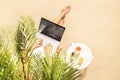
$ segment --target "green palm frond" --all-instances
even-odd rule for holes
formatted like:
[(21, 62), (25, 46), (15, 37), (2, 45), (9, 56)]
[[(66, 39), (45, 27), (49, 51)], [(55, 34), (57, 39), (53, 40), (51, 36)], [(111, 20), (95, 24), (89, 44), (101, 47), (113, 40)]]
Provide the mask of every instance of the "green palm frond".
[(19, 77), (21, 77), (18, 70), (17, 65), (13, 63), (15, 62), (11, 61), (11, 57), (10, 53), (6, 50), (7, 51), (3, 50), (6, 52), (1, 53), (0, 58), (0, 80), (17, 80), (22, 79)]
[(29, 73), (28, 67), (29, 63), (29, 60), (32, 53), (32, 47), (36, 39), (36, 35), (37, 31), (35, 28), (35, 24), (32, 18), (30, 17), (22, 17), (24, 16), (20, 17), (20, 20), (18, 28), (16, 34), (16, 39), (15, 37), (16, 43), (16, 50), (19, 57), (19, 59), (20, 59), (22, 64), (20, 65), (22, 68), (22, 72), (24, 77), (22, 77), (26, 80), (30, 77), (28, 77)]
[[(3, 28), (3, 33), (0, 37), (0, 80), (16, 80), (21, 79), (20, 76), (18, 69), (18, 65), (12, 60), (12, 57), (15, 53), (14, 40), (14, 36), (13, 35), (15, 34), (10, 33), (10, 31), (8, 28), (7, 31), (4, 29)], [(15, 58), (14, 60), (16, 60)]]
[[(56, 55), (52, 56), (53, 57), (48, 56), (44, 57), (40, 57), (33, 55), (34, 60), (31, 65), (33, 65), (31, 66), (35, 68), (32, 68), (32, 69), (34, 73), (34, 80), (79, 80), (80, 78), (80, 71), (72, 67), (70, 67), (74, 65), (73, 63), (70, 65), (65, 62), (65, 55), (58, 55), (60, 56)], [(37, 79), (35, 75), (37, 74), (37, 75), (41, 75), (39, 79)]]
[(32, 49), (31, 49), (36, 39), (36, 35), (37, 31), (35, 28), (35, 24), (32, 18), (30, 17), (22, 17), (24, 16), (20, 17), (20, 20), (18, 28), (16, 35), (16, 42), (17, 44), (16, 45), (18, 53), (23, 52), (25, 52), (23, 53), (27, 55), (26, 56), (30, 55), (29, 52), (31, 52)]

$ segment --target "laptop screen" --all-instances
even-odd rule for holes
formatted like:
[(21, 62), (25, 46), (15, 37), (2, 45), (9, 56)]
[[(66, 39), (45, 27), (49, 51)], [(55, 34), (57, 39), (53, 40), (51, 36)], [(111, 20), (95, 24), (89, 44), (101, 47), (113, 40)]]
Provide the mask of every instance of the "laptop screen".
[(57, 41), (61, 41), (61, 39), (65, 30), (65, 27), (61, 26), (50, 21), (44, 18), (41, 18), (40, 24), (39, 27), (39, 32), (45, 35), (57, 40)]

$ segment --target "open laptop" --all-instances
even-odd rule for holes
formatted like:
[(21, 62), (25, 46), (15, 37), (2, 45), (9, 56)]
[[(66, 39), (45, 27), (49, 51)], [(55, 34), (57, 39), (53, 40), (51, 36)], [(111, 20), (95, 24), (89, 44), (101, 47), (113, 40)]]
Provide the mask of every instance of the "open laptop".
[(38, 37), (43, 39), (43, 41), (44, 41), (42, 46), (36, 49), (35, 48), (35, 52), (45, 53), (44, 52), (44, 45), (49, 44), (47, 43), (51, 43), (51, 44), (53, 47), (53, 54), (55, 52), (58, 46), (59, 45), (62, 38), (63, 34), (65, 30), (65, 27), (61, 26), (50, 21), (44, 18), (41, 18), (41, 19), (38, 31), (37, 35)]

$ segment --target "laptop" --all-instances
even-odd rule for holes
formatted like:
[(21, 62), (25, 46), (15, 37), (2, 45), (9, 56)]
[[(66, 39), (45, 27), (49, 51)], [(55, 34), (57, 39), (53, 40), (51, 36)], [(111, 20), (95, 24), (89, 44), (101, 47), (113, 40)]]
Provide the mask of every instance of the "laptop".
[(37, 54), (39, 52), (44, 54), (44, 45), (49, 44), (47, 43), (51, 43), (52, 47), (53, 45), (53, 49), (52, 53), (56, 53), (55, 52), (58, 46), (59, 45), (65, 30), (65, 27), (59, 25), (55, 23), (44, 18), (41, 18), (41, 19), (38, 31), (37, 36), (38, 38), (42, 38), (43, 40), (44, 41), (42, 46), (34, 50)]

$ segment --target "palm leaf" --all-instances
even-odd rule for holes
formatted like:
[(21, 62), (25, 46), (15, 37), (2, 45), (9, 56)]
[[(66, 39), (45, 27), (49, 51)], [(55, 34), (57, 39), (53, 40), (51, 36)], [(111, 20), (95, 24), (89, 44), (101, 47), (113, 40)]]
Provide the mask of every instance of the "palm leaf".
[[(35, 76), (37, 73), (39, 73), (38, 75), (42, 75), (41, 76), (40, 80), (79, 80), (80, 78), (80, 71), (72, 67), (70, 67), (74, 65), (73, 63), (69, 64), (68, 65), (65, 61), (65, 56), (61, 55), (57, 56), (59, 55), (55, 55), (51, 57), (47, 55), (45, 56), (47, 57), (41, 57), (33, 55), (34, 60), (33, 58), (32, 61), (33, 59), (33, 63), (30, 65), (35, 66), (33, 67), (37, 70), (34, 71), (34, 69), (33, 71), (35, 75), (34, 76), (33, 76), (35, 80), (37, 80), (36, 76)], [(39, 72), (35, 73), (37, 72), (34, 72), (36, 71), (40, 71)], [(33, 65), (36, 64), (37, 64), (37, 66)]]
[(10, 58), (15, 54), (14, 36), (12, 35), (15, 35), (9, 32), (12, 30), (8, 29), (7, 30), (5, 29), (1, 30), (3, 31), (3, 33), (0, 37), (0, 80), (16, 80), (21, 79), (20, 76), (18, 69), (18, 65), (13, 61), (17, 59), (15, 59), (14, 60)]
[(23, 51), (26, 53), (23, 53), (27, 55), (25, 56), (28, 56), (28, 53), (31, 52), (32, 49), (31, 49), (36, 39), (36, 35), (37, 31), (35, 28), (35, 24), (32, 18), (30, 17), (24, 17), (22, 16), (19, 23), (18, 29), (16, 35), (16, 44), (18, 45), (16, 45), (18, 53), (18, 54)]
[(22, 17), (24, 16), (20, 17), (20, 20), (18, 28), (16, 33), (16, 37), (15, 42), (16, 40), (16, 50), (19, 57), (19, 59), (20, 59), (22, 64), (19, 65), (22, 67), (22, 72), (24, 77), (22, 78), (27, 79), (30, 77), (28, 77), (29, 73), (28, 64), (29, 66), (29, 59), (32, 53), (32, 47), (36, 39), (36, 35), (37, 31), (35, 28), (35, 25), (33, 19), (30, 17)]

